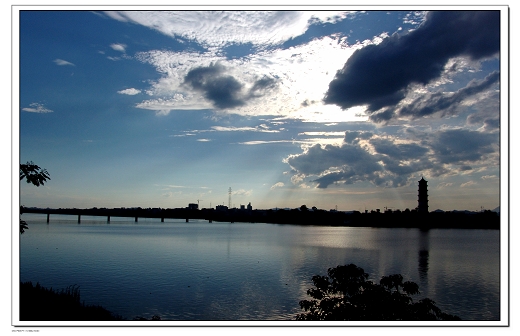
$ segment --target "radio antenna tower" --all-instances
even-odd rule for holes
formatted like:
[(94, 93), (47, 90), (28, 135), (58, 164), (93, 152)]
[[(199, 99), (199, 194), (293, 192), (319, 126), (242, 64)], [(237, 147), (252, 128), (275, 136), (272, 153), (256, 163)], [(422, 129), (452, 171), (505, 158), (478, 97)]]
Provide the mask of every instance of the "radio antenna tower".
[(231, 209), (231, 197), (232, 191), (231, 187), (229, 187), (228, 194), (228, 208)]

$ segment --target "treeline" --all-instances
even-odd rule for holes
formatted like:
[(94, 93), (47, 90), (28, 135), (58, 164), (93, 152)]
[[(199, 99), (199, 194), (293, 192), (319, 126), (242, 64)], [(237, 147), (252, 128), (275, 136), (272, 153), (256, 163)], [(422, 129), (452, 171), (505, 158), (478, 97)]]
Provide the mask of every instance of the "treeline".
[(439, 212), (421, 213), (414, 210), (378, 212), (374, 211), (363, 213), (356, 211), (351, 212), (331, 211), (312, 209), (303, 206), (299, 208), (290, 209), (251, 210), (241, 209), (200, 209), (182, 208), (172, 209), (150, 208), (120, 208), (110, 209), (102, 208), (80, 209), (51, 209), (21, 208), (21, 213), (64, 214), (72, 215), (125, 217), (134, 218), (156, 218), (199, 219), (211, 221), (289, 224), (335, 226), (402, 228), (460, 228), (483, 229), (500, 229), (500, 217), (498, 213), (488, 210), (480, 212)]
[(500, 229), (500, 217), (498, 213), (489, 211), (475, 213), (457, 212), (434, 212), (423, 214), (416, 212), (402, 212), (354, 214), (351, 221), (350, 226), (362, 226), (383, 227), (419, 228), (423, 229), (438, 228), (477, 229)]
[(256, 222), (282, 224), (288, 224), (334, 226), (367, 227), (396, 228), (419, 228), (423, 229), (438, 228), (494, 229), (500, 229), (500, 216), (495, 212), (487, 211), (476, 213), (454, 212), (435, 212), (423, 214), (414, 211), (392, 212), (374, 212), (362, 213), (357, 211), (351, 212), (328, 211), (322, 210), (302, 210), (297, 208), (291, 209), (241, 211), (228, 210), (227, 212), (213, 212), (207, 217), (217, 221), (236, 222)]

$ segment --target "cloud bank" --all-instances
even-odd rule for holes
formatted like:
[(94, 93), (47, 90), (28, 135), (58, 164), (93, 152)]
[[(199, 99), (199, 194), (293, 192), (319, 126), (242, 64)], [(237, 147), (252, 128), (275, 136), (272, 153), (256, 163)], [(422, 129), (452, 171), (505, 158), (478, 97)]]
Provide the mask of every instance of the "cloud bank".
[[(497, 55), (500, 48), (500, 11), (433, 11), (427, 13), (425, 20), (417, 29), (405, 35), (395, 34), (385, 39), (381, 43), (369, 45), (356, 51), (336, 74), (334, 79), (330, 84), (324, 98), (325, 104), (334, 104), (344, 109), (356, 106), (367, 106), (367, 113), (373, 113), (384, 108), (395, 107), (404, 99), (413, 85), (426, 85), (441, 77), (449, 60), (458, 57), (466, 57), (472, 62)], [(459, 102), (462, 96), (479, 93), (475, 85), (451, 100), (452, 104)], [(378, 120), (392, 118), (395, 114), (390, 110), (382, 110)], [(497, 73), (481, 85), (485, 86), (493, 84), (499, 79)], [(403, 111), (403, 115), (411, 115), (422, 114), (411, 107)], [(444, 109), (449, 108), (451, 99), (443, 99)], [(431, 110), (425, 109), (421, 113), (432, 113)]]
[(299, 178), (299, 182), (303, 182), (305, 178), (316, 184), (318, 188), (326, 188), (332, 184), (352, 184), (358, 182), (370, 182), (376, 186), (391, 187), (398, 187), (407, 185), (418, 176), (422, 174), (432, 177), (450, 176), (461, 172), (499, 164), (498, 151), (498, 135), (494, 133), (487, 133), (458, 128), (442, 130), (434, 133), (426, 133), (416, 134), (416, 138), (403, 138), (395, 136), (382, 136), (368, 131), (346, 131), (343, 144), (339, 146), (330, 145), (322, 146), (318, 144), (306, 148), (303, 153), (289, 156), (285, 159)]

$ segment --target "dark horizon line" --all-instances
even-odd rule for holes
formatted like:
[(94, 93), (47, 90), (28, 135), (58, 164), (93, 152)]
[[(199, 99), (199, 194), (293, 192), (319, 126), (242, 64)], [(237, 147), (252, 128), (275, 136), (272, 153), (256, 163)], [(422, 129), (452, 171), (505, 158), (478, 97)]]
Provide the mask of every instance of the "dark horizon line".
[(379, 212), (375, 211), (361, 213), (357, 211), (348, 213), (344, 212), (319, 210), (310, 211), (305, 208), (301, 209), (260, 210), (230, 209), (224, 206), (221, 210), (209, 209), (192, 209), (188, 208), (170, 209), (125, 209), (41, 209), (20, 207), (20, 213), (38, 213), (47, 215), (47, 223), (50, 223), (50, 215), (72, 215), (77, 216), (77, 223), (81, 224), (81, 216), (93, 216), (106, 217), (109, 224), (112, 217), (119, 217), (134, 218), (137, 224), (139, 218), (157, 218), (162, 222), (166, 219), (185, 219), (187, 224), (191, 219), (206, 220), (210, 223), (217, 222), (228, 222), (284, 224), (330, 226), (393, 228), (418, 228), (422, 229), (445, 228), (476, 229), (500, 229), (500, 214), (489, 210), (481, 212), (422, 212), (417, 210), (400, 212), (394, 211)]
[[(247, 206), (243, 208), (241, 207), (231, 207), (223, 205), (218, 205), (214, 207), (206, 208), (199, 208), (197, 203), (193, 203), (185, 207), (168, 208), (160, 207), (114, 207), (110, 208), (106, 207), (98, 207), (82, 208), (70, 207), (66, 208), (46, 207), (28, 207), (21, 204), (20, 209), (52, 210), (157, 210), (187, 210), (210, 211), (227, 210), (271, 211), (286, 210), (298, 210), (302, 211), (302, 207), (306, 207), (306, 204), (299, 207), (276, 207), (264, 209), (247, 209)], [(329, 212), (356, 213), (356, 212), (363, 213), (367, 213), (376, 212), (380, 213), (391, 212), (417, 212), (419, 207), (401, 209), (389, 207), (377, 208), (369, 210), (365, 208), (364, 212), (357, 210), (343, 210), (333, 209), (327, 210), (318, 208), (313, 206), (314, 207), (307, 207), (305, 211), (314, 212), (312, 211)], [(465, 212), (476, 213), (488, 211), (499, 213), (500, 205), (493, 209), (488, 209), (481, 207), (480, 210), (457, 209), (449, 210), (438, 209), (431, 211), (427, 211), (428, 213), (443, 212)]]

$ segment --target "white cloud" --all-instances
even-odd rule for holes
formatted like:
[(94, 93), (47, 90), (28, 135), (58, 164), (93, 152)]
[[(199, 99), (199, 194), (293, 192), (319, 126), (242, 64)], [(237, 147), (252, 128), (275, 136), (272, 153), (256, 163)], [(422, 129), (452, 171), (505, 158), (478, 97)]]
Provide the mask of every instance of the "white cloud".
[(62, 66), (74, 66), (76, 65), (72, 63), (61, 59), (56, 59), (52, 62), (55, 62), (57, 65)]
[(343, 140), (344, 135), (345, 137), (345, 133), (344, 131), (328, 132), (323, 131), (319, 132), (312, 131), (308, 131), (306, 132), (302, 132), (297, 135), (314, 136), (341, 136)]
[(133, 88), (129, 88), (127, 89), (126, 89), (118, 91), (119, 94), (132, 95), (136, 95), (142, 92), (140, 90)]
[(54, 111), (47, 108), (45, 108), (42, 104), (38, 103), (31, 103), (29, 106), (31, 107), (22, 108), (22, 111), (36, 113), (49, 113)]
[[(191, 94), (187, 92), (186, 96), (178, 93), (173, 95), (173, 97), (165, 97), (157, 98), (146, 100), (136, 105), (137, 108), (145, 109), (155, 111), (157, 115), (167, 115), (173, 110), (196, 110), (211, 109), (212, 105), (201, 97), (197, 95)], [(156, 94), (149, 91), (147, 93), (155, 96)], [(194, 98), (198, 96), (198, 100)]]
[(469, 187), (478, 184), (474, 181), (469, 181), (465, 183), (463, 183), (459, 186), (463, 188), (465, 187)]
[(207, 48), (222, 47), (231, 44), (239, 44), (250, 43), (261, 46), (276, 45), (303, 34), (312, 22), (320, 21), (325, 22), (336, 22), (354, 14), (347, 12), (327, 11), (198, 11), (108, 11), (104, 13), (115, 20), (138, 24), (154, 29), (168, 36), (179, 37), (195, 41)]
[(114, 43), (109, 46), (113, 49), (113, 50), (123, 52), (123, 54), (126, 50), (126, 45), (124, 44), (118, 43)]
[(232, 190), (231, 194), (234, 195), (250, 196), (252, 194), (252, 190), (248, 190), (241, 189), (237, 190)]
[(442, 182), (440, 183), (439, 184), (437, 188), (439, 189), (443, 189), (444, 188), (453, 186), (453, 183), (444, 182)]
[(280, 131), (278, 130), (271, 130), (267, 128), (263, 127), (262, 126), (250, 127), (234, 127), (216, 126), (212, 126), (211, 128), (216, 131), (250, 131), (254, 132), (273, 133), (277, 133)]
[(282, 182), (278, 182), (276, 183), (272, 186), (271, 187), (270, 189), (273, 190), (277, 188), (283, 187), (285, 184)]
[(296, 143), (292, 140), (254, 140), (252, 141), (240, 142), (237, 144), (248, 145), (259, 145), (264, 144), (283, 143)]

